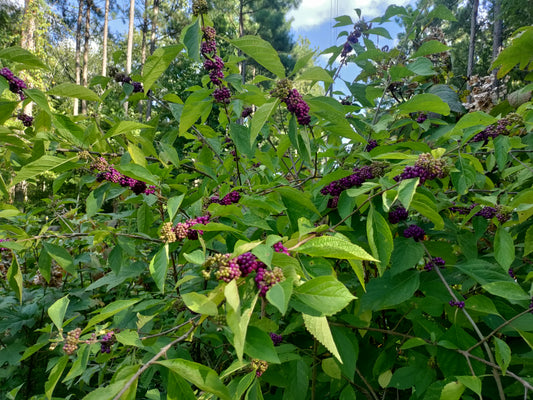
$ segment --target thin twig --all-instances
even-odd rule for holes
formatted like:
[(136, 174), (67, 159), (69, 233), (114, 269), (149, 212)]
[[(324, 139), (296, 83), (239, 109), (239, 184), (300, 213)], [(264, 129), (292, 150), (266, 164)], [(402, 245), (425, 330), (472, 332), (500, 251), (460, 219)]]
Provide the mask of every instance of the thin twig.
[[(33, 236), (29, 238), (22, 239), (18, 239), (15, 243), (22, 242), (44, 239), (49, 239), (66, 238), (85, 237), (94, 235), (94, 233), (80, 233), (74, 232), (76, 233), (69, 233), (54, 235), (41, 235)], [(131, 238), (149, 241), (161, 243), (163, 241), (159, 239), (149, 238), (139, 235), (123, 233), (119, 233), (115, 232), (114, 235), (119, 236), (129, 237)]]
[(200, 318), (200, 315), (198, 315), (183, 323), (165, 331), (158, 333), (159, 334), (148, 335), (140, 338), (141, 341), (147, 339), (151, 338), (164, 336), (175, 331), (188, 324), (194, 322), (199, 318)]
[(194, 322), (191, 322), (192, 326), (185, 334), (177, 338), (164, 347), (153, 357), (136, 372), (113, 399), (114, 400), (119, 400), (121, 397), (146, 369), (153, 364), (167, 352), (171, 347), (187, 338), (197, 326)]
[(379, 400), (379, 399), (376, 393), (372, 387), (362, 374), (358, 368), (356, 368), (356, 372), (360, 378), (364, 383), (374, 399), (375, 400)]
[(484, 339), (478, 342), (469, 348), (467, 351), (470, 352), (481, 344), (489, 339), (493, 336), (499, 331), (503, 328), (511, 323), (520, 317), (527, 314), (531, 312), (531, 309), (527, 309), (516, 315), (510, 319), (506, 321), (496, 328), (490, 333), (486, 336), (485, 335)]

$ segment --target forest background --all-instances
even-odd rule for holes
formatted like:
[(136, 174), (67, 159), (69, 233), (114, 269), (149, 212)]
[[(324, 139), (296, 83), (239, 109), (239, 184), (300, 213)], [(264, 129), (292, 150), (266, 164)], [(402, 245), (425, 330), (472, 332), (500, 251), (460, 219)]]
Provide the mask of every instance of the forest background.
[[(0, 399), (317, 399), (528, 399), (533, 391), (533, 156), (533, 72), (533, 3), (519, 0), (427, 0), (385, 7), (377, 16), (355, 7), (348, 15), (333, 15), (327, 37), (336, 32), (335, 43), (322, 51), (292, 33), (290, 14), (302, 3), (298, 0), (134, 1), (123, 8), (111, 1), (0, 1)], [(121, 20), (120, 29), (109, 31), (111, 20)]]

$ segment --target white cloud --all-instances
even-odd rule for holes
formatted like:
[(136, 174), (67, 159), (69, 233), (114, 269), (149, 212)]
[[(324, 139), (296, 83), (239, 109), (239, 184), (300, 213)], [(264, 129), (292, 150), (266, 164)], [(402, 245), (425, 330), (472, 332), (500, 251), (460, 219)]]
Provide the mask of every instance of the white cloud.
[(348, 15), (355, 19), (357, 18), (354, 9), (359, 7), (362, 11), (362, 16), (367, 19), (378, 16), (391, 4), (402, 6), (409, 4), (411, 0), (360, 0), (356, 1), (350, 0), (302, 0), (298, 9), (292, 10), (287, 15), (288, 19), (293, 18), (292, 28), (298, 31), (304, 31), (317, 26), (327, 21), (333, 21), (333, 18), (342, 15)]

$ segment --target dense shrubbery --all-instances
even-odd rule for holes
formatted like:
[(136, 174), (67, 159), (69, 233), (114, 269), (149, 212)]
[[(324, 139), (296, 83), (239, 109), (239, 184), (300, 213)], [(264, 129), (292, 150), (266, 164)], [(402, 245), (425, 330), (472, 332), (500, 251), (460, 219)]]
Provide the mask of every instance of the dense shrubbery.
[[(1, 196), (0, 398), (121, 399), (356, 399), (393, 399), (527, 398), (533, 389), (533, 309), (532, 295), (533, 209), (533, 102), (525, 100), (514, 108), (504, 100), (489, 113), (464, 108), (456, 88), (449, 86), (445, 64), (447, 45), (430, 37), (405, 37), (398, 48), (380, 50), (370, 38), (390, 34), (375, 24), (399, 17), (407, 28), (453, 17), (442, 6), (429, 12), (393, 6), (371, 24), (339, 16), (339, 24), (355, 26), (344, 45), (329, 50), (344, 63), (356, 63), (362, 70), (342, 102), (331, 97), (306, 95), (295, 88), (294, 81), (322, 81), (327, 88), (338, 74), (299, 61), (288, 75), (271, 45), (257, 37), (245, 36), (228, 42), (265, 68), (265, 76), (256, 80), (271, 83), (267, 90), (241, 80), (235, 55), (217, 53), (218, 37), (199, 1), (194, 21), (186, 29), (181, 44), (158, 49), (146, 62), (141, 78), (117, 77), (132, 111), (137, 101), (153, 101), (155, 117), (145, 123), (99, 114), (106, 96), (76, 85), (60, 84), (45, 93), (15, 80), (19, 70), (45, 67), (37, 58), (19, 48), (2, 49), (0, 78)], [(156, 80), (184, 48), (192, 56), (203, 55), (203, 85), (192, 87), (184, 103), (176, 93), (159, 100)], [(533, 27), (521, 29), (494, 63), (502, 77), (517, 65), (527, 71), (533, 56)], [(52, 105), (72, 96), (92, 103), (91, 115), (80, 117), (58, 114)], [(16, 110), (33, 101), (33, 120)], [(27, 185), (41, 188), (19, 203), (14, 200), (28, 194)], [(159, 120), (157, 111), (173, 114), (175, 121)], [(101, 79), (104, 90), (114, 84), (110, 79)]]

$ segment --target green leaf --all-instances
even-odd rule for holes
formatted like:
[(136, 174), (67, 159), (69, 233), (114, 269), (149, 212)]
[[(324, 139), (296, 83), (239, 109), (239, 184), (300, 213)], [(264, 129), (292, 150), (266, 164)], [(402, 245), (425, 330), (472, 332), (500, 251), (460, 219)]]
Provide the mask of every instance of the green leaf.
[(418, 57), (425, 56), (432, 54), (444, 52), (452, 48), (444, 44), (437, 40), (431, 40), (423, 43), (420, 47), (415, 53), (412, 57), (414, 58)]
[(334, 379), (341, 379), (342, 377), (342, 373), (340, 368), (334, 358), (327, 358), (322, 360), (321, 364), (322, 370), (323, 370), (325, 374)]
[(307, 65), (310, 60), (312, 59), (315, 54), (315, 52), (313, 51), (309, 51), (302, 56), (301, 56), (297, 59), (294, 67), (291, 73), (291, 76), (295, 74)]
[(505, 376), (508, 367), (511, 361), (511, 350), (507, 343), (500, 339), (494, 336), (495, 353), (496, 361), (501, 368), (504, 376)]
[(326, 317), (322, 316), (318, 317), (305, 314), (302, 314), (304, 322), (306, 328), (309, 332), (314, 337), (331, 352), (332, 355), (342, 364), (342, 360), (337, 348), (334, 340)]
[(168, 269), (169, 251), (169, 246), (167, 242), (155, 255), (152, 259), (150, 263), (149, 268), (151, 274), (158, 288), (163, 293)]
[(333, 83), (333, 79), (327, 71), (320, 67), (315, 66), (306, 69), (298, 76), (296, 80), (322, 81), (325, 83)]
[(506, 46), (494, 61), (491, 67), (493, 69), (500, 68), (497, 74), (497, 78), (501, 78), (507, 74), (514, 66), (518, 64), (520, 69), (524, 70), (533, 60), (533, 27), (530, 26), (525, 28), (514, 37), (510, 45)]
[[(256, 148), (252, 147), (253, 143), (250, 143), (251, 137), (250, 127), (238, 124), (231, 122), (230, 127), (229, 134), (239, 153), (242, 154), (251, 159), (254, 155), (255, 149)], [(252, 123), (253, 123), (253, 118)]]
[(524, 257), (532, 252), (533, 252), (533, 225), (531, 226), (530, 226), (526, 232), (524, 243)]
[(183, 43), (187, 49), (187, 53), (188, 57), (195, 61), (200, 62), (200, 45), (201, 39), (200, 18), (196, 18), (194, 22), (185, 27), (182, 31)]
[(276, 51), (269, 42), (266, 41), (257, 36), (244, 36), (230, 41), (230, 43), (242, 51), (279, 78), (285, 78), (285, 69)]
[(354, 259), (374, 261), (379, 261), (371, 256), (362, 248), (342, 238), (331, 236), (320, 236), (312, 239), (303, 244), (296, 249), (297, 252), (316, 257), (326, 257), (352, 260)]
[(109, 304), (103, 308), (99, 310), (97, 315), (90, 319), (83, 331), (84, 332), (88, 331), (91, 327), (107, 319), (124, 310), (129, 308), (135, 304), (140, 301), (137, 299), (131, 299), (127, 300), (118, 300), (114, 302)]
[(146, 94), (149, 91), (160, 76), (161, 76), (183, 48), (183, 45), (179, 44), (180, 45), (174, 45), (157, 48), (152, 55), (148, 57), (144, 65), (142, 74), (143, 78), (143, 87)]
[(119, 121), (107, 132), (104, 138), (110, 138), (123, 133), (128, 133), (132, 131), (144, 129), (153, 129), (153, 127), (149, 125), (134, 121)]
[(459, 156), (457, 161), (455, 165), (459, 172), (452, 172), (450, 175), (454, 186), (458, 193), (462, 195), (467, 193), (471, 186), (475, 183), (476, 177), (476, 172), (475, 168), (467, 158)]
[(420, 178), (415, 178), (411, 179), (401, 180), (398, 190), (398, 199), (407, 210), (408, 210), (415, 194), (419, 183)]
[(463, 392), (464, 392), (465, 388), (465, 387), (462, 383), (458, 382), (451, 382), (447, 384), (446, 384), (442, 390), (440, 397), (440, 400), (460, 400)]
[(294, 287), (294, 294), (292, 303), (294, 308), (307, 314), (319, 316), (322, 315), (331, 315), (335, 314), (343, 309), (355, 298), (344, 285), (332, 276), (320, 276), (304, 283), (300, 286)]
[(189, 292), (191, 293), (182, 294), (181, 297), (186, 306), (195, 313), (209, 315), (214, 316), (218, 314), (218, 308), (216, 304), (210, 299), (206, 296), (202, 294), (195, 292)]
[(495, 258), (505, 271), (509, 269), (513, 262), (515, 258), (515, 248), (512, 236), (510, 234), (505, 228), (499, 227), (496, 233), (494, 241), (494, 246)]
[(382, 277), (372, 279), (366, 286), (366, 293), (361, 296), (360, 304), (362, 310), (369, 310), (376, 311), (386, 309), (404, 302), (410, 299), (419, 287), (420, 281), (420, 272), (409, 270), (393, 276), (390, 271), (385, 271)]
[(145, 181), (148, 184), (157, 185), (159, 178), (151, 173), (148, 169), (140, 165), (130, 163), (127, 164), (117, 165), (114, 167), (120, 172), (129, 177), (134, 178), (141, 181)]
[(51, 114), (51, 111), (49, 107), (48, 101), (44, 93), (41, 91), (37, 89), (25, 89), (24, 92), (26, 96), (32, 100), (44, 111), (48, 114)]
[(63, 297), (55, 302), (49, 307), (47, 312), (55, 326), (56, 326), (58, 330), (62, 330), (64, 317), (68, 307), (70, 301), (68, 295)]
[(69, 360), (69, 356), (66, 354), (57, 360), (57, 362), (54, 366), (50, 372), (48, 379), (45, 384), (45, 394), (48, 400), (52, 400), (52, 394)]
[(249, 140), (250, 146), (254, 146), (253, 145), (258, 135), (266, 122), (276, 107), (279, 103), (279, 100), (275, 99), (274, 101), (267, 102), (258, 108), (254, 113), (251, 123)]
[(400, 104), (398, 108), (402, 113), (425, 112), (433, 112), (439, 114), (446, 115), (450, 115), (450, 107), (438, 96), (434, 94), (426, 93), (422, 93), (414, 96), (406, 102)]
[(413, 62), (406, 65), (407, 69), (411, 71), (417, 75), (424, 76), (431, 76), (436, 74), (433, 68), (433, 63), (426, 58), (418, 58)]
[(213, 90), (204, 89), (202, 90), (198, 90), (192, 93), (185, 101), (179, 124), (179, 134), (182, 135), (187, 132), (188, 129), (195, 124), (197, 120), (207, 112), (209, 112), (213, 104), (212, 98), (210, 96)]
[(280, 362), (278, 355), (274, 347), (271, 337), (264, 331), (254, 326), (249, 326), (246, 335), (246, 339), (244, 347), (244, 352), (251, 357), (273, 363), (279, 364)]
[(244, 350), (246, 334), (252, 311), (258, 298), (257, 294), (248, 310), (241, 314), (241, 303), (237, 286), (236, 281), (233, 280), (228, 283), (224, 289), (224, 293), (226, 300), (227, 307), (226, 312), (226, 317), (227, 323), (233, 334), (233, 344), (239, 360), (241, 362)]
[(457, 21), (457, 20), (452, 12), (446, 6), (442, 4), (438, 4), (428, 13), (427, 18), (435, 18), (443, 20), (452, 21)]
[(18, 46), (13, 46), (0, 50), (0, 59), (16, 62), (28, 69), (38, 68), (45, 69), (49, 69), (40, 59), (27, 50), (22, 48)]
[(430, 199), (426, 196), (419, 193), (416, 193), (411, 203), (411, 207), (422, 215), (430, 220), (435, 226), (435, 230), (442, 230), (444, 227), (444, 221), (436, 210), (436, 204)]
[(224, 400), (232, 400), (227, 387), (224, 385), (215, 371), (208, 367), (195, 362), (183, 359), (173, 359), (171, 360), (167, 360), (157, 361), (157, 363), (167, 368), (176, 373), (202, 390), (206, 392), (214, 394)]
[(173, 371), (169, 371), (168, 379), (167, 396), (167, 400), (195, 400), (197, 399), (191, 387), (188, 382), (179, 375)]
[(374, 27), (376, 28), (372, 28), (365, 31), (365, 34), (373, 34), (384, 37), (390, 40), (392, 40), (392, 38), (390, 35), (390, 34), (385, 28), (381, 27)]
[(503, 171), (506, 166), (508, 161), (509, 151), (511, 148), (510, 138), (508, 136), (500, 135), (494, 139), (494, 145), (496, 161), (498, 166), (499, 171)]
[(23, 280), (23, 278), (19, 263), (16, 256), (14, 252), (12, 252), (12, 260), (11, 265), (8, 270), (6, 275), (6, 279), (8, 283), (10, 288), (14, 291), (21, 304), (22, 304)]
[(73, 83), (63, 83), (54, 87), (47, 92), (48, 95), (64, 97), (78, 98), (84, 100), (101, 102), (100, 97), (93, 91), (83, 86), (78, 85)]
[(70, 381), (76, 377), (81, 375), (85, 372), (89, 360), (90, 352), (90, 345), (86, 344), (81, 344), (81, 345), (76, 355), (76, 357), (71, 368), (65, 377), (62, 381), (64, 383)]
[(77, 156), (70, 158), (64, 158), (47, 155), (45, 155), (40, 158), (27, 164), (19, 170), (9, 186), (12, 187), (25, 180), (28, 180), (48, 171), (53, 171), (59, 169), (67, 168), (71, 169), (75, 166), (74, 162), (79, 158)]
[(392, 234), (389, 225), (383, 216), (372, 207), (371, 207), (368, 215), (367, 224), (367, 236), (370, 248), (374, 257), (379, 260), (378, 269), (381, 276), (389, 263), (394, 246)]
[(481, 313), (489, 314), (500, 315), (491, 299), (485, 296), (481, 295), (475, 295), (466, 299), (465, 303), (465, 307), (470, 310)]
[(268, 290), (266, 294), (266, 298), (271, 305), (275, 306), (284, 316), (288, 308), (289, 302), (293, 292), (293, 280), (286, 280), (274, 285)]
[(343, 26), (352, 25), (354, 24), (350, 16), (346, 15), (342, 15), (334, 18), (337, 23), (332, 27), (334, 28)]
[(505, 282), (493, 282), (482, 285), (483, 289), (484, 289), (491, 294), (504, 298), (511, 301), (529, 300), (531, 298), (517, 283), (504, 281)]
[(167, 210), (169, 217), (169, 221), (173, 221), (180, 207), (182, 202), (185, 197), (185, 193), (181, 195), (172, 197), (167, 200)]
[(465, 386), (480, 396), (481, 396), (481, 392), (482, 386), (481, 379), (476, 376), (456, 376), (457, 380)]
[(406, 350), (412, 348), (424, 345), (428, 344), (427, 343), (426, 341), (420, 338), (416, 337), (414, 338), (408, 339), (401, 347), (402, 350)]
[(72, 256), (68, 252), (65, 248), (55, 245), (51, 243), (43, 243), (43, 247), (47, 252), (63, 269), (71, 274), (76, 274), (76, 269), (74, 265)]
[(463, 130), (467, 128), (480, 125), (483, 126), (487, 126), (497, 122), (497, 119), (483, 112), (479, 111), (469, 113), (465, 114), (456, 124), (455, 129), (459, 129)]
[(397, 237), (394, 241), (394, 249), (391, 258), (391, 274), (394, 275), (415, 267), (422, 258), (424, 254), (424, 249), (421, 243), (401, 237)]
[(140, 340), (138, 332), (134, 330), (128, 329), (129, 330), (124, 330), (119, 332), (115, 335), (118, 342), (126, 346), (143, 347), (142, 343)]
[(360, 260), (348, 260), (349, 263), (352, 269), (356, 275), (359, 281), (359, 282), (365, 291), (366, 291), (365, 272), (362, 261)]
[(466, 110), (461, 101), (459, 97), (457, 92), (456, 92), (451, 88), (447, 85), (441, 84), (431, 86), (428, 90), (428, 93), (434, 94), (440, 97), (443, 101), (447, 103), (451, 111), (459, 113), (465, 113)]

